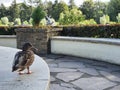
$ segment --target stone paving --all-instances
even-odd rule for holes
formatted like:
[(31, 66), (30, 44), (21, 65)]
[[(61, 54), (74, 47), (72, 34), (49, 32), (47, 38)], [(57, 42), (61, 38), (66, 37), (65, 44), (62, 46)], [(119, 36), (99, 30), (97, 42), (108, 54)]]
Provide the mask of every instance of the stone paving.
[(97, 61), (86, 59), (75, 57), (60, 55), (49, 55), (43, 58), (45, 59), (45, 60), (48, 64), (50, 69), (51, 75), (51, 79), (50, 90), (120, 90), (120, 65), (114, 65), (109, 63)]

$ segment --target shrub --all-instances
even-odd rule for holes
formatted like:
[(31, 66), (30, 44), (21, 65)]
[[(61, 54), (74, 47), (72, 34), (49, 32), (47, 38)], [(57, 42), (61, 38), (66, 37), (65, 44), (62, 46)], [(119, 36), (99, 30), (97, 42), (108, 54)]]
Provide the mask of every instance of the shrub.
[(111, 25), (98, 25), (84, 26), (69, 26), (63, 27), (62, 36), (68, 36), (83, 37), (92, 37), (97, 38), (95, 37), (100, 38), (120, 38), (120, 24), (115, 24)]
[(26, 20), (25, 22), (24, 20), (23, 25), (29, 25), (29, 24)]
[(45, 17), (45, 13), (41, 7), (39, 6), (33, 11), (32, 16), (33, 22), (33, 26), (38, 27), (39, 27), (39, 24), (41, 20)]
[(9, 23), (9, 21), (7, 17), (3, 17), (2, 16), (1, 21), (3, 25), (8, 25)]
[(20, 18), (16, 18), (14, 22), (14, 25), (21, 25), (21, 19)]
[(97, 24), (94, 19), (89, 19), (91, 20), (85, 20), (79, 23), (81, 25), (96, 25)]
[(119, 24), (120, 22), (120, 14), (119, 12), (117, 17), (116, 15), (116, 17), (118, 21)]
[(109, 16), (107, 15), (102, 15), (104, 16), (100, 17), (100, 24), (105, 24), (103, 25), (108, 24), (109, 24), (110, 20)]
[(76, 24), (74, 25), (79, 24), (79, 22), (84, 20), (85, 18), (85, 17), (80, 10), (79, 10), (75, 8), (73, 9), (72, 9), (69, 11), (62, 12), (60, 15), (59, 22), (61, 25), (73, 25)]

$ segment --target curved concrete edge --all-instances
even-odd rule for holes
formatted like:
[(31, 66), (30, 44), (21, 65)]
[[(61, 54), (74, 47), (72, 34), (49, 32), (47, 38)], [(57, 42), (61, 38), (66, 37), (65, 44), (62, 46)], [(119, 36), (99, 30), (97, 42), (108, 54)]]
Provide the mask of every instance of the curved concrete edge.
[(57, 36), (59, 37), (52, 37), (51, 40), (51, 52), (55, 54), (71, 55), (74, 56), (86, 58), (102, 61), (108, 62), (111, 63), (120, 65), (120, 39), (102, 39), (98, 38), (98, 39), (89, 38), (67, 37)]
[(30, 69), (34, 72), (33, 73), (29, 75), (25, 74), (26, 75), (19, 75), (15, 72), (11, 72), (12, 63), (14, 58), (15, 53), (21, 50), (13, 48), (12, 48), (0, 46), (0, 56), (1, 54), (0, 61), (0, 67), (1, 65), (0, 74), (0, 90), (22, 90), (20, 89), (27, 90), (49, 90), (50, 80), (50, 71), (48, 66), (46, 62), (40, 57), (36, 55), (35, 56), (35, 60), (33, 64)]

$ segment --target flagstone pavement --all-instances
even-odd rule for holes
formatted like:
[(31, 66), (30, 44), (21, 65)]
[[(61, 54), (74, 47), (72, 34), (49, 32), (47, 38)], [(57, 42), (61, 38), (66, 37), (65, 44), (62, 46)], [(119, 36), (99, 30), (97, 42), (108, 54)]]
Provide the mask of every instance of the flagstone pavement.
[(52, 55), (48, 55), (45, 57), (43, 57), (46, 62), (47, 62), (50, 69), (51, 77), (50, 90), (120, 90), (120, 65), (116, 65), (104, 62), (94, 60), (90, 59), (86, 59), (82, 58), (69, 56), (59, 55), (54, 55), (50, 54)]

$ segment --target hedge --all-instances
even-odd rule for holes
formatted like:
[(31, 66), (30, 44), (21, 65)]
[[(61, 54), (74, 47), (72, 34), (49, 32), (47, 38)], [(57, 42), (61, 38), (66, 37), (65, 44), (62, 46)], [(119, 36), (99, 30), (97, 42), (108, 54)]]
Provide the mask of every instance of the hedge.
[(30, 26), (15, 26), (11, 27), (7, 26), (0, 26), (0, 35), (16, 35), (15, 29), (18, 28), (22, 28), (25, 27), (23, 28), (32, 27)]
[(112, 25), (100, 25), (86, 26), (67, 26), (63, 27), (62, 36), (68, 36), (83, 37), (87, 37), (102, 38), (120, 38), (120, 24), (116, 24)]
[[(61, 33), (62, 36), (68, 36), (83, 37), (87, 37), (102, 38), (120, 38), (120, 24), (115, 24), (113, 25), (99, 25), (85, 26), (60, 26), (58, 27), (63, 27), (63, 31)], [(0, 35), (16, 35), (15, 29), (18, 28), (23, 28), (23, 26), (8, 27), (6, 26), (0, 26)], [(29, 26), (25, 27), (25, 28), (29, 27), (30, 29), (30, 26)]]

